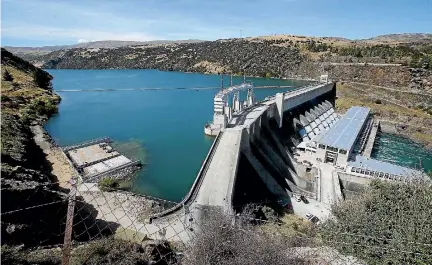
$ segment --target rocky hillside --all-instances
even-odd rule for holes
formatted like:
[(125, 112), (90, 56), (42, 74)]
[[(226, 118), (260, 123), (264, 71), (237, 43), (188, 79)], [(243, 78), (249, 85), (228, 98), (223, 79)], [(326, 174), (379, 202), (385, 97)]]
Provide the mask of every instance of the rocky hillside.
[(418, 33), (407, 33), (403, 34), (390, 34), (377, 36), (373, 38), (367, 39), (367, 41), (373, 41), (377, 42), (394, 44), (395, 43), (404, 43), (423, 42), (428, 43), (432, 42), (432, 34)]
[(26, 60), (32, 60), (38, 57), (49, 53), (54, 51), (61, 50), (66, 50), (76, 48), (114, 48), (126, 46), (131, 46), (153, 44), (181, 43), (189, 43), (202, 42), (199, 40), (164, 40), (144, 41), (146, 42), (138, 41), (125, 41), (109, 40), (104, 41), (95, 41), (82, 43), (71, 45), (44, 46), (42, 47), (22, 47), (4, 46), (9, 51)]
[(56, 51), (40, 57), (32, 62), (45, 68), (99, 69), (137, 68), (142, 69), (155, 69), (179, 71), (213, 73), (240, 74), (245, 73), (252, 76), (267, 76), (290, 78), (316, 78), (321, 74), (328, 72), (333, 80), (357, 81), (382, 86), (430, 92), (432, 91), (432, 42), (423, 41), (419, 43), (418, 38), (412, 38), (413, 42), (396, 42), (389, 44), (384, 44), (377, 40), (371, 40), (353, 41), (341, 38), (311, 37), (284, 35), (238, 39), (233, 39), (192, 43), (132, 46), (113, 48), (81, 48)]
[[(67, 192), (60, 189), (58, 185), (54, 183), (55, 178), (51, 173), (51, 165), (47, 160), (43, 151), (35, 142), (30, 126), (43, 123), (49, 116), (57, 111), (57, 105), (61, 99), (51, 91), (51, 76), (46, 72), (38, 68), (3, 49), (1, 53), (1, 110), (2, 114), (1, 123), (1, 245), (21, 245), (28, 247), (62, 243), (63, 239), (64, 222), (67, 211)], [(79, 231), (93, 219), (84, 214), (82, 218), (88, 218), (84, 223), (78, 215), (75, 220), (78, 224), (74, 231)], [(86, 239), (81, 237), (76, 240)]]
[[(1, 88), (1, 109), (2, 113), (1, 126), (1, 187), (2, 235), (1, 242), (9, 244), (23, 244), (30, 245), (37, 244), (46, 239), (48, 244), (59, 239), (47, 237), (53, 233), (52, 228), (60, 228), (59, 224), (66, 208), (61, 212), (61, 205), (54, 205), (23, 211), (19, 210), (36, 205), (58, 201), (62, 201), (66, 196), (51, 185), (52, 179), (49, 173), (49, 168), (42, 152), (35, 143), (29, 125), (34, 122), (40, 122), (56, 111), (56, 106), (60, 98), (51, 91), (50, 82), (52, 78), (48, 73), (37, 68), (25, 61), (2, 49), (1, 54), (2, 75)], [(7, 213), (14, 210), (18, 212)], [(54, 231), (58, 234), (61, 231)]]

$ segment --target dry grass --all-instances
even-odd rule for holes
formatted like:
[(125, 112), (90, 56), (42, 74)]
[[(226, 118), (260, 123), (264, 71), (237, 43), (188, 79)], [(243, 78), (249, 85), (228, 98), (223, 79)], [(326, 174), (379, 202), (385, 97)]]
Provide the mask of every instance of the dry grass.
[(428, 133), (426, 133), (414, 132), (413, 135), (414, 138), (422, 142), (425, 142), (432, 143), (432, 134)]
[(197, 234), (192, 246), (187, 249), (185, 253), (185, 264), (215, 265), (271, 264), (276, 265), (281, 264), (310, 264), (307, 257), (297, 258), (295, 247), (300, 246), (304, 246), (309, 238), (305, 241), (301, 241), (296, 237), (278, 236), (268, 233), (251, 223), (250, 214), (243, 214), (238, 217), (229, 216), (217, 211), (209, 211), (200, 224), (200, 230)]
[(289, 237), (298, 236), (310, 235), (314, 228), (312, 223), (299, 216), (290, 214), (287, 214), (280, 218), (280, 223), (270, 222), (265, 224), (260, 227), (263, 231), (272, 235), (276, 235)]
[[(407, 101), (411, 102), (417, 99), (419, 95), (415, 95), (401, 91), (387, 91), (378, 87), (375, 87), (371, 89), (364, 89), (360, 88), (356, 85), (353, 85), (338, 83), (337, 86), (338, 99), (336, 101), (336, 108), (342, 111), (346, 110), (352, 106), (358, 105), (359, 106), (365, 106), (370, 108), (375, 112), (386, 116), (391, 113), (406, 116), (406, 115), (415, 117), (432, 118), (424, 111), (419, 109), (406, 107), (408, 106)], [(381, 99), (383, 103), (381, 104), (376, 104), (374, 99)], [(396, 102), (392, 104), (389, 99)]]
[[(6, 65), (2, 65), (2, 75), (6, 69), (12, 76), (14, 81), (7, 81), (1, 80), (2, 109), (4, 113), (14, 114), (18, 114), (22, 116), (31, 102), (43, 102), (46, 104), (52, 104), (52, 102), (58, 102), (59, 98), (57, 95), (53, 94), (49, 91), (42, 88), (38, 87), (34, 81), (32, 74), (22, 71), (10, 66)], [(20, 103), (14, 107), (9, 108), (7, 104), (5, 104), (5, 98), (8, 98), (13, 101), (18, 100)]]
[[(337, 83), (337, 91), (338, 97), (336, 101), (336, 108), (338, 112), (344, 112), (352, 106), (363, 106), (371, 108), (372, 111), (377, 119), (386, 120), (400, 124), (406, 124), (412, 127), (405, 131), (401, 132), (401, 134), (408, 137), (413, 140), (426, 146), (432, 146), (432, 127), (429, 125), (432, 124), (432, 116), (421, 109), (413, 107), (409, 108), (408, 105), (414, 106), (420, 102), (422, 96), (411, 93), (407, 93), (403, 91), (389, 91), (382, 88), (376, 87), (363, 88), (357, 84)], [(377, 99), (381, 100), (382, 104), (375, 104)], [(427, 103), (426, 95), (423, 97)], [(419, 126), (422, 130), (416, 130)], [(391, 103), (395, 101), (399, 103)]]

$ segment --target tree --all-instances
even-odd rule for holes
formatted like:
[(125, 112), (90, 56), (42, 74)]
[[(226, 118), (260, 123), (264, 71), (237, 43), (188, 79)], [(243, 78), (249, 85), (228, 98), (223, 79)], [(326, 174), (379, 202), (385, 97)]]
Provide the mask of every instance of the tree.
[(358, 49), (355, 53), (355, 57), (360, 58), (364, 57), (362, 55), (361, 49)]
[(43, 88), (47, 88), (50, 86), (51, 76), (42, 70), (38, 69), (34, 72), (33, 77), (33, 79), (37, 86)]
[(385, 182), (374, 180), (364, 193), (333, 208), (332, 211), (335, 219), (327, 221), (323, 226), (321, 233), (325, 244), (347, 254), (355, 256), (363, 260), (368, 264), (432, 264), (432, 239), (431, 235), (432, 227), (432, 183), (425, 181), (419, 181), (408, 183)]
[(12, 75), (10, 74), (8, 70), (5, 70), (3, 74), (3, 79), (4, 81), (8, 81), (12, 82), (14, 79)]

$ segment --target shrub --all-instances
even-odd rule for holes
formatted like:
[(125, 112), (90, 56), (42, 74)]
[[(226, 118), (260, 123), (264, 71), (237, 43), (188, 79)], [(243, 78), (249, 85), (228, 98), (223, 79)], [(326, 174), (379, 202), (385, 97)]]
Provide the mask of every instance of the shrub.
[(104, 178), (99, 181), (98, 186), (101, 191), (114, 191), (119, 188), (119, 181), (110, 177), (106, 177), (108, 178)]
[(300, 258), (295, 252), (295, 239), (287, 237), (277, 236), (261, 231), (249, 221), (254, 217), (247, 213), (244, 213), (236, 217), (227, 215), (221, 212), (214, 210), (210, 210), (203, 213), (200, 223), (200, 230), (196, 232), (196, 236), (191, 246), (185, 252), (185, 260), (184, 264), (216, 265), (270, 264), (274, 265), (283, 264), (309, 264), (306, 262), (307, 256)]
[(268, 206), (263, 206), (261, 209), (264, 215), (267, 220), (278, 221), (279, 219), (279, 215), (275, 210)]
[(38, 99), (35, 99), (30, 103), (28, 108), (38, 115), (46, 115), (48, 116), (54, 113), (57, 113), (58, 111), (57, 103), (53, 100), (50, 100), (50, 99), (46, 101)]
[(16, 82), (12, 82), (12, 85), (15, 90), (19, 89), (20, 88), (20, 84)]
[(10, 71), (5, 70), (3, 74), (3, 80), (6, 81), (12, 81), (14, 80), (13, 76), (8, 72)]
[(9, 97), (5, 95), (1, 95), (1, 101), (3, 102), (8, 101), (11, 99)]
[(375, 104), (382, 104), (382, 103), (381, 99), (377, 99), (373, 102), (375, 102)]
[(432, 186), (430, 182), (420, 181), (407, 183), (384, 182), (375, 180), (370, 185), (363, 194), (346, 201), (340, 205), (333, 207), (332, 211), (335, 219), (327, 221), (323, 226), (321, 233), (324, 243), (343, 252), (357, 257), (369, 264), (432, 264), (432, 239), (431, 235), (432, 227)]

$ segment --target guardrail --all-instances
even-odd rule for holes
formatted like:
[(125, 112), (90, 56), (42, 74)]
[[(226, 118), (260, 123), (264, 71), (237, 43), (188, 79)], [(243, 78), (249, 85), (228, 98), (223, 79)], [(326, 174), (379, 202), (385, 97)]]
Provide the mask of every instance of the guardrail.
[(72, 150), (81, 148), (92, 145), (107, 142), (112, 142), (110, 138), (108, 137), (102, 137), (104, 138), (100, 138), (88, 141), (82, 143), (77, 145), (69, 146), (62, 148), (65, 152)]
[(163, 217), (168, 215), (178, 210), (182, 207), (187, 204), (197, 196), (197, 192), (202, 183), (203, 177), (207, 171), (212, 159), (217, 146), (222, 136), (223, 132), (220, 132), (216, 137), (203, 163), (191, 188), (188, 193), (181, 202), (174, 206), (166, 210), (159, 213), (154, 214), (149, 217), (150, 222), (155, 219)]
[(114, 168), (110, 169), (106, 171), (102, 172), (87, 176), (88, 177), (83, 177), (84, 180), (87, 181), (94, 179), (94, 178), (103, 176), (120, 170), (125, 169), (125, 168), (134, 166), (142, 164), (141, 163), (140, 159), (136, 161), (132, 161), (130, 162)]
[(83, 169), (83, 168), (91, 166), (108, 160), (121, 156), (121, 154), (119, 153), (116, 154), (108, 157), (102, 158), (102, 159), (87, 163), (77, 166), (78, 169)]

